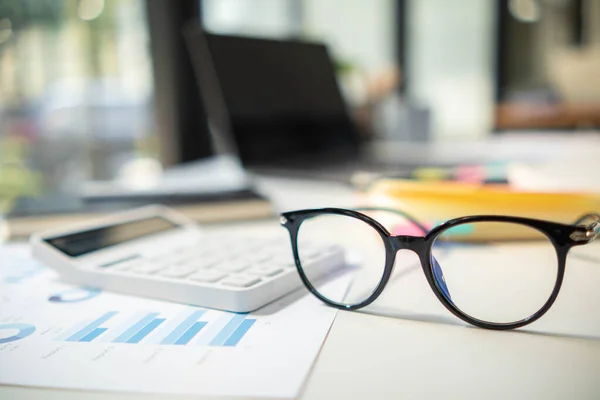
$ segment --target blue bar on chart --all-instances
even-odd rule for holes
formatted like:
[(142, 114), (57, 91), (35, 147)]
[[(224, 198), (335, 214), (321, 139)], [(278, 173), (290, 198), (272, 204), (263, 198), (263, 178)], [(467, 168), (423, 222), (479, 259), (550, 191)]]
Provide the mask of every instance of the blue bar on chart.
[(139, 312), (128, 318), (123, 322), (119, 322), (118, 325), (113, 326), (108, 332), (97, 339), (96, 342), (101, 342), (106, 343), (113, 342), (116, 338), (120, 336), (126, 331), (133, 325), (139, 321), (139, 320), (147, 315), (149, 311), (145, 311), (143, 312)]
[(127, 343), (127, 341), (143, 329), (149, 324), (151, 324), (154, 319), (160, 314), (156, 312), (152, 312), (154, 313), (149, 313), (134, 324), (122, 334), (112, 341), (115, 343)]
[(118, 313), (115, 311), (111, 311), (104, 314), (104, 315), (90, 323), (74, 334), (66, 339), (66, 341), (74, 342), (79, 341), (96, 330), (102, 324)]
[(187, 332), (198, 320), (206, 311), (204, 310), (195, 310), (183, 321), (179, 325), (174, 328), (172, 332), (163, 339), (159, 344), (173, 344)]
[(248, 313), (232, 313), (224, 312), (214, 320), (204, 321), (199, 320), (207, 311), (203, 309), (184, 310), (174, 318), (158, 317), (161, 313), (157, 312), (144, 312), (135, 314), (133, 318), (129, 317), (125, 322), (110, 323), (113, 326), (105, 327), (101, 325), (119, 313), (115, 311), (109, 311), (93, 321), (82, 321), (57, 336), (55, 340), (75, 342), (91, 342), (136, 344), (141, 343), (164, 345), (187, 345), (197, 338), (196, 345), (217, 347), (221, 346), (230, 347), (236, 346), (256, 322), (256, 319), (247, 319)]
[(192, 308), (186, 308), (174, 315), (170, 315), (165, 322), (158, 327), (153, 333), (144, 340), (144, 343), (148, 344), (152, 344), (159, 345), (166, 337), (172, 333), (174, 329), (190, 316), (191, 313), (198, 309), (196, 307)]
[(199, 338), (195, 343), (197, 345), (204, 346), (208, 346), (210, 343), (219, 333), (227, 324), (231, 319), (234, 313), (225, 312), (221, 315), (215, 320), (210, 322), (210, 324)]
[(245, 319), (238, 327), (229, 337), (224, 343), (223, 346), (229, 347), (236, 346), (238, 343), (248, 331), (256, 321), (255, 319)]
[(211, 346), (222, 346), (229, 337), (242, 322), (245, 318), (247, 314), (234, 314), (229, 321), (218, 334), (213, 338), (209, 344)]
[(71, 328), (63, 332), (56, 337), (56, 340), (64, 341), (65, 340), (81, 330), (82, 329), (89, 324), (89, 321), (82, 321), (77, 324)]
[(174, 342), (175, 345), (186, 345), (194, 336), (198, 334), (202, 328), (207, 325), (207, 322), (203, 321), (199, 321), (195, 323)]
[(155, 318), (139, 331), (125, 342), (131, 344), (138, 343), (153, 331), (166, 320), (163, 318)]
[(96, 338), (107, 330), (107, 328), (96, 328), (96, 329), (78, 341), (81, 342), (90, 342)]

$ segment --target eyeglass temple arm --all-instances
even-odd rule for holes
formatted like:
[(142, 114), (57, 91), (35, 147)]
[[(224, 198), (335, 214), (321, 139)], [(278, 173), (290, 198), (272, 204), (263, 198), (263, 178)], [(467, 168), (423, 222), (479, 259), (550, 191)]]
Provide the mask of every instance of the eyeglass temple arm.
[(590, 213), (582, 216), (573, 223), (578, 227), (570, 236), (571, 239), (578, 243), (586, 244), (592, 241), (597, 238), (600, 234), (600, 214), (594, 213)]
[(356, 211), (381, 211), (393, 213), (401, 216), (405, 218), (416, 226), (422, 230), (424, 235), (428, 232), (428, 229), (422, 224), (416, 220), (416, 219), (405, 212), (397, 209), (382, 207), (359, 207), (353, 209)]

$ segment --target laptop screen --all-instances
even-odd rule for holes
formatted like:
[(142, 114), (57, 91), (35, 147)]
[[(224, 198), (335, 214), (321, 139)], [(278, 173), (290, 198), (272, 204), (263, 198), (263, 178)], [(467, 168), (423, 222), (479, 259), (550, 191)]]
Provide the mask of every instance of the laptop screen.
[(288, 159), (296, 159), (312, 155), (326, 155), (346, 152), (357, 149), (357, 136), (338, 87), (333, 64), (326, 47), (321, 44), (293, 41), (285, 41), (205, 34), (207, 45), (230, 121), (230, 127), (238, 148), (239, 155), (245, 164), (267, 164)]

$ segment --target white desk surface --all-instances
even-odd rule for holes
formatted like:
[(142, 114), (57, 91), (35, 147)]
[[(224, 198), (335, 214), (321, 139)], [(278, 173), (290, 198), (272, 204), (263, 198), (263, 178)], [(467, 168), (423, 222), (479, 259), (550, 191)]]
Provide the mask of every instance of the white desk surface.
[[(490, 331), (469, 327), (443, 309), (425, 283), (421, 288), (418, 274), (401, 284), (417, 287), (388, 286), (381, 297), (370, 307), (362, 312), (340, 311), (301, 394), (301, 399), (409, 399), (413, 398), (478, 399), (585, 399), (600, 398), (600, 314), (597, 307), (600, 303), (600, 268), (592, 264), (570, 274), (567, 266), (565, 282), (555, 306), (540, 320), (527, 329), (505, 332)], [(327, 206), (348, 206), (358, 201), (347, 188), (330, 184), (292, 182), (280, 179), (267, 179), (259, 182), (281, 210)], [(113, 394), (0, 386), (0, 399), (141, 399), (166, 397), (115, 393)], [(254, 229), (272, 229), (273, 222), (246, 225)], [(409, 290), (418, 294), (411, 299), (402, 294)]]

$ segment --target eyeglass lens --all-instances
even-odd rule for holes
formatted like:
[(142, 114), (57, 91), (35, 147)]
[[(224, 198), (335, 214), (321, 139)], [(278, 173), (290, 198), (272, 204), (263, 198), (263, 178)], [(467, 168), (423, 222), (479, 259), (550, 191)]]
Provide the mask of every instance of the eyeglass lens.
[[(444, 296), (465, 314), (482, 321), (494, 323), (512, 323), (528, 318), (541, 309), (551, 296), (558, 277), (558, 258), (552, 242), (541, 232), (525, 225), (502, 222), (479, 222), (454, 226), (437, 237), (432, 247), (432, 253), (442, 274), (445, 287)], [(435, 260), (431, 265), (435, 276), (436, 264)]]
[[(384, 240), (376, 229), (369, 224), (357, 218), (343, 215), (329, 214), (323, 214), (303, 221), (298, 232), (298, 251), (301, 265), (309, 265), (315, 241), (323, 241), (341, 247), (345, 254), (346, 262), (344, 266), (336, 272), (350, 277), (351, 283), (347, 293), (334, 293), (328, 290), (326, 284), (328, 279), (314, 280), (309, 279), (312, 286), (325, 298), (336, 303), (346, 305), (357, 305), (370, 298), (382, 281), (385, 270), (387, 253)], [(364, 212), (375, 219), (391, 232), (409, 235), (422, 236), (425, 232), (407, 219), (394, 213), (377, 211), (379, 212)], [(408, 257), (406, 261), (416, 267), (421, 267), (415, 257)], [(398, 258), (396, 264), (401, 262)]]

